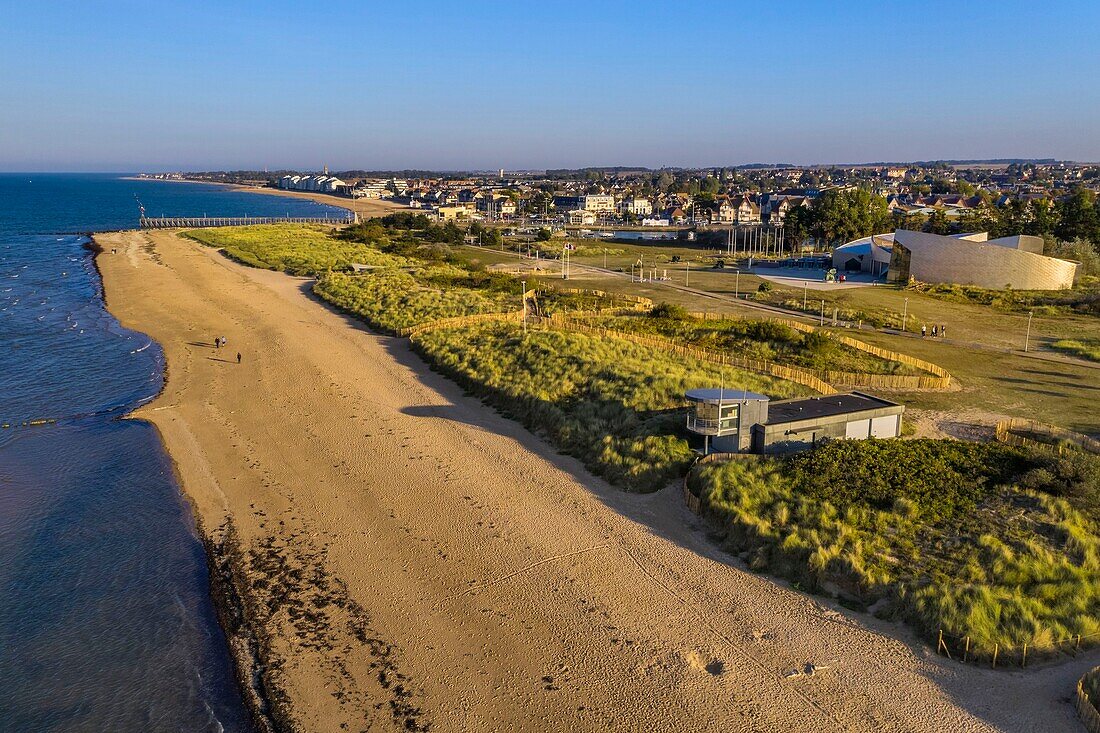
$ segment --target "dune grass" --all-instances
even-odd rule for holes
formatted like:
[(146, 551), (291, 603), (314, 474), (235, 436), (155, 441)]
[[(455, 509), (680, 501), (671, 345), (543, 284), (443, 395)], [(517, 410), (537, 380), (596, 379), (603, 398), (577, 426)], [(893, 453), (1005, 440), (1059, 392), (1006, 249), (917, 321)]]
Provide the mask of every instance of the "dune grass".
[(1083, 359), (1100, 362), (1100, 339), (1064, 339), (1053, 342), (1050, 346), (1054, 349)]
[(517, 283), (513, 293), (497, 288), (474, 288), (457, 286), (454, 281), (463, 279), (468, 273), (449, 266), (410, 270), (385, 270), (359, 275), (351, 275), (334, 272), (322, 275), (314, 285), (314, 292), (345, 311), (361, 317), (374, 328), (389, 333), (444, 318), (482, 313), (501, 313), (521, 309), (520, 287)]
[(221, 249), (228, 256), (244, 264), (263, 269), (277, 270), (300, 276), (317, 275), (329, 270), (350, 271), (353, 263), (377, 267), (390, 267), (410, 264), (405, 258), (384, 252), (370, 244), (343, 240), (332, 236), (333, 228), (317, 225), (291, 224), (271, 224), (250, 226), (206, 228), (186, 231), (183, 235), (204, 244)]
[(752, 568), (785, 577), (808, 589), (833, 594), (860, 608), (873, 607), (877, 615), (904, 619), (933, 641), (941, 628), (954, 649), (961, 638), (970, 637), (971, 656), (1020, 654), (1026, 642), (1032, 654), (1055, 649), (1057, 641), (1100, 633), (1100, 540), (1096, 528), (1100, 510), (1100, 459), (1077, 451), (1060, 457), (1026, 452), (1000, 445), (924, 440), (900, 441), (833, 441), (814, 451), (793, 457), (703, 465), (689, 478), (692, 489), (700, 495), (707, 514), (721, 527), (727, 548), (743, 557)]
[(593, 472), (630, 491), (654, 491), (683, 474), (693, 458), (684, 427), (683, 396), (686, 389), (724, 383), (729, 388), (761, 392), (778, 398), (805, 394), (807, 390), (793, 383), (669, 355), (622, 340), (535, 328), (525, 337), (517, 324), (494, 323), (458, 328), (441, 328), (416, 336), (415, 348), (435, 367), (496, 408), (546, 436), (559, 449), (582, 460)]
[(643, 334), (656, 334), (691, 346), (804, 368), (845, 372), (902, 375), (920, 374), (919, 370), (894, 361), (887, 360), (842, 344), (824, 332), (806, 333), (773, 321), (729, 317), (718, 320), (704, 320), (681, 314), (664, 315), (664, 311), (656, 309), (649, 316), (633, 315), (600, 318), (592, 324), (605, 328)]

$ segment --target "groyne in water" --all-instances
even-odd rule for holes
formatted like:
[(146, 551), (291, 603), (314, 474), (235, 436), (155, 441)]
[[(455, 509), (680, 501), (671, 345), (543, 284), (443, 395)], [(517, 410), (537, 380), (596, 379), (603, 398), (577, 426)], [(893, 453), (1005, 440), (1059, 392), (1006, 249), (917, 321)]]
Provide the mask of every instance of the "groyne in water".
[(140, 228), (147, 229), (198, 228), (289, 223), (300, 224), (345, 225), (358, 223), (357, 213), (350, 212), (343, 216), (305, 217), (146, 217), (140, 217)]

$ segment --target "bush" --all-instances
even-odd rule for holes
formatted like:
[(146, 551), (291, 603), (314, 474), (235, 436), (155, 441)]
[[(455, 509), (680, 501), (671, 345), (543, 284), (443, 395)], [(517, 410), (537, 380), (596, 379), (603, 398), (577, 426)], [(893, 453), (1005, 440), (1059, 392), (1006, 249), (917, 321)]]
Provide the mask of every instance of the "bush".
[(1077, 451), (1072, 457), (1027, 453), (998, 444), (974, 444), (933, 440), (887, 441), (830, 441), (814, 451), (790, 457), (702, 465), (688, 480), (709, 515), (720, 523), (728, 550), (741, 554), (751, 566), (867, 606), (878, 602), (878, 614), (903, 618), (932, 640), (941, 628), (950, 637), (970, 636), (972, 654), (990, 654), (997, 644), (1002, 654), (1016, 652), (1025, 641), (1034, 653), (1052, 649), (1057, 639), (1100, 632), (1100, 538), (1097, 533), (1100, 458)]
[(648, 313), (648, 316), (652, 318), (682, 321), (691, 319), (691, 316), (683, 306), (663, 302), (653, 307)]

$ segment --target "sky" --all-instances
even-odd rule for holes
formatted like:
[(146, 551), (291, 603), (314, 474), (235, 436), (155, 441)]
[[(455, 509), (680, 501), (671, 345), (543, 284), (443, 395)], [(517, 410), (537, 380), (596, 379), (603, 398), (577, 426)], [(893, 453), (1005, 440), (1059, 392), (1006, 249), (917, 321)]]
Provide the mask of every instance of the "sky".
[(141, 2), (0, 0), (0, 171), (137, 171), (242, 169), (509, 170), (591, 166), (723, 166), (756, 162), (823, 163), (1024, 157), (1100, 162), (1100, 3), (1071, 1), (779, 2), (508, 2), (235, 1)]

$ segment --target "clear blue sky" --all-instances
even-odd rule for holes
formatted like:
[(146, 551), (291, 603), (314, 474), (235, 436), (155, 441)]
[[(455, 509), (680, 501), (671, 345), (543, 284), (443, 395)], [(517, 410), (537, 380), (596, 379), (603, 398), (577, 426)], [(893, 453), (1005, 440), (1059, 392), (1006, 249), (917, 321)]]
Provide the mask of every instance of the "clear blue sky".
[(151, 170), (246, 168), (532, 168), (601, 165), (691, 166), (784, 161), (798, 163), (997, 157), (1045, 157), (1100, 161), (1100, 3), (1090, 2), (676, 2), (369, 2), (240, 1), (134, 2), (0, 0), (0, 170)]

